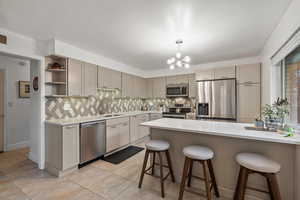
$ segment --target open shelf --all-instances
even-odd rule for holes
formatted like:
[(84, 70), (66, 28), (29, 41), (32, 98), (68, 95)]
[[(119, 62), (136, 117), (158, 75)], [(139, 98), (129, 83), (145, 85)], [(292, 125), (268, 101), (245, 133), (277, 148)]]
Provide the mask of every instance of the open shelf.
[[(52, 55), (50, 56), (46, 56), (45, 59), (46, 68), (45, 71), (45, 79), (46, 79), (45, 83), (46, 87), (46, 97), (48, 98), (63, 97), (67, 97), (67, 90), (68, 86), (67, 81), (67, 58)], [(56, 63), (55, 67), (53, 65)]]

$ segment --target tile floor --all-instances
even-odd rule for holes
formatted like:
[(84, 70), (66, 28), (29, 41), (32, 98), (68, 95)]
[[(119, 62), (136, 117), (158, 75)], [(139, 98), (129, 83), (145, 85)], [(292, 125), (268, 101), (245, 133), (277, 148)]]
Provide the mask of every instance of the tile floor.
[[(150, 176), (145, 175), (144, 181), (142, 189), (138, 189), (137, 187), (143, 159), (144, 151), (134, 156), (118, 165), (114, 165), (101, 160), (93, 163), (63, 178), (57, 178), (52, 176), (46, 172), (38, 169), (36, 164), (35, 164), (27, 158), (28, 154), (28, 149), (22, 149), (0, 154), (0, 200), (57, 200), (122, 200), (151, 200), (162, 199), (160, 196), (160, 187), (159, 180)], [(179, 185), (171, 182), (167, 180), (165, 184), (166, 200), (177, 200)], [(201, 199), (200, 197), (186, 192), (184, 198), (187, 200)]]

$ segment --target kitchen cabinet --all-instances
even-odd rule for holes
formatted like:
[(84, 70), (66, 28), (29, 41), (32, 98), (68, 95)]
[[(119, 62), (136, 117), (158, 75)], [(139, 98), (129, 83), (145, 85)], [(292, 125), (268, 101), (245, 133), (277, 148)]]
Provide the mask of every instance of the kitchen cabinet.
[(116, 88), (121, 90), (122, 88), (122, 74), (121, 72), (110, 69), (103, 67), (98, 67), (98, 88), (103, 88), (101, 87), (110, 88)]
[(71, 96), (81, 96), (82, 94), (83, 89), (82, 88), (83, 83), (82, 76), (82, 62), (78, 60), (72, 59), (68, 59), (68, 95)]
[(166, 81), (165, 77), (157, 77), (159, 78), (154, 78), (152, 79), (153, 83), (152, 86), (153, 84), (153, 97), (156, 98), (165, 98), (166, 96)]
[(46, 169), (52, 174), (58, 176), (62, 176), (68, 172), (77, 169), (77, 165), (79, 164), (79, 125), (62, 126), (58, 125), (48, 124), (46, 126), (46, 140), (45, 138), (46, 146)]
[(135, 93), (134, 95), (135, 97), (144, 98), (147, 96), (146, 89), (147, 86), (146, 79), (139, 77), (136, 76), (135, 79), (135, 86), (134, 84), (135, 89)]
[(83, 63), (83, 83), (83, 90), (82, 95), (85, 96), (95, 95), (97, 92), (97, 74), (98, 68), (96, 65), (87, 63)]
[(178, 75), (174, 76), (167, 76), (166, 79), (166, 84), (188, 84), (189, 80), (189, 79), (188, 75)]
[(122, 96), (125, 97), (135, 97), (136, 94), (135, 87), (136, 89), (135, 84), (135, 76), (129, 74), (123, 73), (122, 74)]
[(150, 131), (149, 127), (146, 127), (139, 125), (144, 122), (149, 121), (149, 114), (141, 114), (139, 115), (131, 116), (130, 119), (130, 142), (133, 143), (137, 141), (142, 138), (150, 135)]
[(156, 120), (162, 118), (162, 114), (160, 113), (150, 113), (150, 119), (148, 120)]
[(197, 71), (196, 74), (196, 80), (210, 80), (214, 79), (214, 70), (212, 69), (210, 70), (205, 70)]
[(245, 83), (249, 84), (256, 83), (260, 83), (261, 79), (261, 67), (260, 63), (256, 64), (252, 64), (238, 65), (236, 69), (237, 75), (237, 83), (239, 84), (243, 84)]
[(236, 77), (235, 70), (235, 66), (230, 66), (232, 67), (228, 67), (216, 68), (214, 71), (214, 79), (223, 79), (234, 78)]
[(84, 96), (95, 95), (97, 91), (97, 66), (93, 64), (82, 62), (78, 60), (72, 59), (68, 59), (68, 95), (71, 96)]
[(253, 122), (253, 121), (256, 117), (260, 116), (261, 105), (260, 84), (239, 84), (237, 87), (237, 117), (239, 122), (248, 122), (246, 123)]
[(121, 118), (111, 119), (106, 121), (106, 151), (109, 152), (126, 145), (129, 144), (130, 140), (130, 131), (129, 118), (127, 117), (123, 118)]
[(196, 98), (197, 96), (197, 84), (195, 74), (191, 74), (188, 76), (189, 82), (189, 97), (192, 98)]
[(149, 78), (147, 79), (146, 80), (146, 98), (153, 98), (153, 79)]

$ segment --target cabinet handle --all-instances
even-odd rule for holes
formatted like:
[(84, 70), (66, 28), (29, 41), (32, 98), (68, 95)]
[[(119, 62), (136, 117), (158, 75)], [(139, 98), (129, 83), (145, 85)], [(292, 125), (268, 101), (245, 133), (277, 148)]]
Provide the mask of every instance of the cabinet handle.
[(109, 125), (108, 127), (112, 128), (116, 128), (118, 126), (116, 125)]
[(66, 129), (71, 129), (77, 127), (75, 126), (65, 126)]

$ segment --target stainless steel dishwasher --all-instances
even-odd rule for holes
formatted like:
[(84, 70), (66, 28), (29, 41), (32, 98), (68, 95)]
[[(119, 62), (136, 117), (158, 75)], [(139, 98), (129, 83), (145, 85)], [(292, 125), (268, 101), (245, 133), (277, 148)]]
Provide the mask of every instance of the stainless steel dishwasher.
[(104, 155), (106, 152), (106, 122), (104, 121), (94, 121), (96, 122), (83, 123), (81, 124), (80, 135), (80, 164), (82, 164), (100, 157)]

